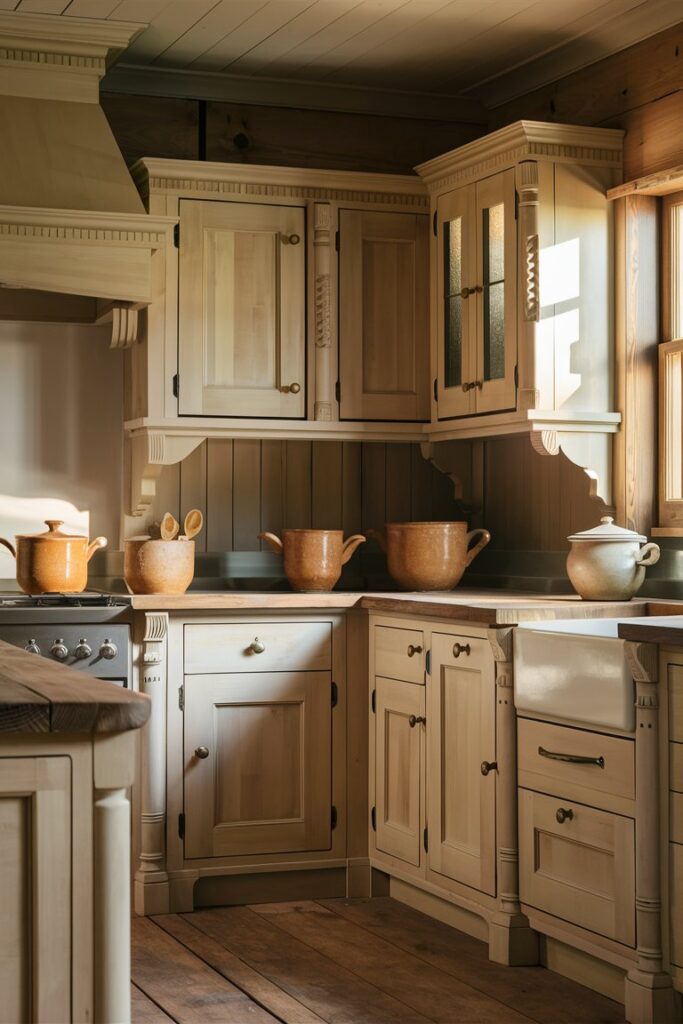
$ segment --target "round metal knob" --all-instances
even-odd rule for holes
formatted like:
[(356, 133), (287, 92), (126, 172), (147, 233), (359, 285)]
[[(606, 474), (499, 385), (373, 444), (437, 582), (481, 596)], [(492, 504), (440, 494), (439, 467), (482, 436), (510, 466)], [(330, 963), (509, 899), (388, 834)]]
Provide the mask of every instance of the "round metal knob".
[(67, 659), (68, 655), (68, 649), (61, 637), (53, 643), (50, 649), (50, 654), (58, 660), (63, 661)]
[(574, 816), (572, 808), (567, 809), (560, 807), (556, 813), (556, 818), (557, 822), (561, 824), (568, 820), (572, 820)]
[(283, 241), (287, 244), (295, 245), (299, 244), (300, 240), (301, 240), (299, 234), (294, 233), (287, 236), (283, 236)]
[(480, 769), (482, 775), (486, 776), (492, 771), (497, 770), (498, 766), (496, 761), (492, 762), (483, 761), (481, 764)]
[(117, 646), (109, 638), (105, 638), (99, 649), (99, 656), (107, 660), (111, 660), (115, 658), (118, 652)]
[(424, 648), (420, 645), (415, 645), (409, 644), (407, 651), (408, 657), (412, 657), (416, 654), (421, 654)]
[(254, 654), (259, 654), (265, 652), (265, 645), (257, 636), (249, 646), (248, 651)]
[(195, 749), (194, 753), (195, 757), (201, 759), (205, 759), (209, 757), (209, 751), (208, 747), (204, 746), (200, 746)]
[(37, 643), (36, 638), (29, 639), (29, 640), (24, 649), (29, 653), (39, 655), (41, 654), (41, 650)]
[(417, 724), (426, 724), (426, 717), (420, 716), (410, 715), (409, 719), (408, 719), (410, 727), (414, 729)]
[(289, 385), (283, 385), (280, 387), (280, 391), (285, 394), (298, 394), (301, 390), (301, 386), (298, 382), (294, 382)]
[(458, 642), (456, 642), (453, 647), (453, 657), (458, 658), (462, 654), (469, 656), (471, 651), (470, 644), (461, 644)]
[(83, 660), (91, 657), (92, 653), (92, 649), (85, 638), (80, 638), (73, 652), (74, 657), (79, 660)]

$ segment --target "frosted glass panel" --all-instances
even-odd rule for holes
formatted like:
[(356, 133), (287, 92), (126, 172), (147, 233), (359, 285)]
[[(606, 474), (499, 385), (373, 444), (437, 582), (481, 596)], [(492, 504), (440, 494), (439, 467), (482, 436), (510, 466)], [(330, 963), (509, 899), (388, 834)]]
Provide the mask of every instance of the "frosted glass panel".
[(505, 273), (504, 258), (504, 205), (499, 203), (482, 211), (483, 223), (484, 285), (484, 329), (483, 333), (484, 349), (484, 376), (486, 380), (504, 379), (505, 373), (505, 325), (504, 284)]
[(444, 307), (444, 384), (446, 388), (460, 385), (462, 381), (462, 300), (460, 293), (462, 286), (462, 219), (458, 218), (444, 223), (444, 280), (445, 284)]

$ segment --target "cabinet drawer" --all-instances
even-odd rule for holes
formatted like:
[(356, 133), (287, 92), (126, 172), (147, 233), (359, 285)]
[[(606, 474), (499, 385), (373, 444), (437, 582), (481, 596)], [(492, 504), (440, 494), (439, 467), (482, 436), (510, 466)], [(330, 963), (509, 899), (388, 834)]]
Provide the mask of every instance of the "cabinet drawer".
[[(519, 789), (520, 836), (520, 893), (522, 903), (629, 946), (635, 946), (635, 823), (633, 819), (599, 810), (574, 802)], [(564, 821), (557, 820), (560, 810), (567, 814)]]
[(375, 674), (382, 677), (420, 684), (424, 684), (424, 674), (425, 670), (424, 635), (421, 630), (407, 629), (397, 627), (375, 626), (374, 634)]
[(207, 673), (294, 671), (319, 671), (331, 669), (331, 646), (332, 624), (328, 622), (256, 622), (192, 624), (184, 627), (184, 670), (186, 674)]
[[(520, 718), (518, 722), (518, 760), (519, 782), (521, 786), (537, 789), (556, 791), (568, 796), (600, 804), (601, 794), (635, 800), (635, 745), (632, 740)], [(591, 761), (583, 763), (559, 759), (557, 755), (574, 758), (602, 759), (602, 766)]]

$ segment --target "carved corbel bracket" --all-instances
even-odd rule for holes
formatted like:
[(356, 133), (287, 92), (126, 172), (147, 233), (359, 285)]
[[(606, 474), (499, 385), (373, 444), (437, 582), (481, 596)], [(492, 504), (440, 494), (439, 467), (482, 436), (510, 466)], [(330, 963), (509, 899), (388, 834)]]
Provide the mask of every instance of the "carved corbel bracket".
[(420, 449), (422, 457), (433, 465), (435, 469), (449, 477), (453, 485), (455, 500), (462, 500), (464, 495), (463, 478), (468, 478), (469, 472), (463, 461), (465, 457), (469, 460), (469, 452), (466, 457), (457, 446), (457, 443), (442, 442), (438, 446), (432, 442), (421, 442)]
[(572, 462), (583, 470), (589, 481), (589, 493), (591, 498), (602, 501), (607, 507), (612, 505), (612, 434), (598, 431), (558, 431), (551, 429), (531, 430), (530, 437), (532, 446), (538, 454), (556, 456), (561, 452)]
[(111, 334), (110, 349), (124, 349), (132, 347), (138, 339), (139, 323), (139, 305), (126, 302), (119, 303), (109, 303), (98, 308), (97, 324), (111, 323)]
[(193, 452), (205, 439), (200, 435), (167, 434), (162, 431), (143, 430), (128, 437), (129, 456), (127, 460), (130, 475), (129, 488), (129, 507), (131, 516), (142, 516), (155, 499), (157, 481), (164, 466), (180, 462)]

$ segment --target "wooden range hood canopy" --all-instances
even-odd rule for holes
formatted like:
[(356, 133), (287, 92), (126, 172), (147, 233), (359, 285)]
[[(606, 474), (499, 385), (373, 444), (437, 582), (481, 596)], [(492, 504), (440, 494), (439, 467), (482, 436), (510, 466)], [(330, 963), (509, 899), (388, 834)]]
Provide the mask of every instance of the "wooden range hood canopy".
[(151, 302), (153, 253), (168, 243), (174, 219), (147, 215), (99, 103), (99, 83), (109, 64), (145, 26), (128, 23), (10, 12), (0, 14), (0, 209), (0, 284), (5, 288), (90, 297), (113, 323), (113, 344), (126, 345), (136, 340), (137, 310)]

